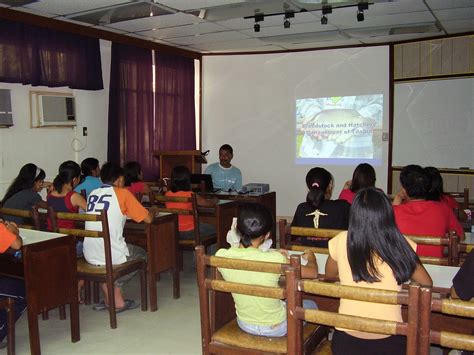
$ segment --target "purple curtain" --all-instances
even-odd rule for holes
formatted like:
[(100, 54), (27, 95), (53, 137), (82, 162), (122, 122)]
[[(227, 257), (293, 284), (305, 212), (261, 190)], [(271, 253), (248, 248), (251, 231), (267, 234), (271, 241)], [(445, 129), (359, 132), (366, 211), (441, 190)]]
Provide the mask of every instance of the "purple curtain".
[(6, 20), (0, 20), (0, 82), (18, 83), (52, 87), (67, 86), (73, 89), (99, 90), (103, 88), (99, 40), (68, 33)]
[(158, 160), (153, 157), (153, 151), (157, 149), (154, 137), (153, 91), (152, 82), (153, 75), (152, 66), (152, 50), (113, 43), (112, 48), (111, 74), (109, 104), (108, 137), (108, 160), (123, 164), (128, 161), (137, 161), (141, 164), (145, 180), (153, 180), (159, 176), (159, 167)]
[(156, 87), (155, 91), (156, 123), (156, 134), (159, 150), (182, 150), (195, 149), (196, 145), (194, 87), (195, 83), (194, 70), (194, 59), (155, 52), (155, 75)]

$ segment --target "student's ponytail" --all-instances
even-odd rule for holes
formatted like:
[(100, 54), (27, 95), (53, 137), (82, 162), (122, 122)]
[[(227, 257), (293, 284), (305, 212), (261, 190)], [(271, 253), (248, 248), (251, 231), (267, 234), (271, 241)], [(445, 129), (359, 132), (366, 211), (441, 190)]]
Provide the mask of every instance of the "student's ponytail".
[(66, 181), (64, 181), (64, 174), (59, 173), (55, 178), (53, 181), (53, 185), (56, 192), (60, 193), (62, 192), (62, 188)]
[(326, 189), (321, 188), (319, 183), (318, 182), (314, 182), (309, 190), (307, 194), (306, 201), (311, 207), (315, 209), (315, 210), (320, 208), (321, 204), (324, 202), (325, 198)]
[(264, 236), (271, 231), (273, 224), (273, 219), (269, 210), (264, 206), (257, 203), (245, 203), (239, 209), (236, 229), (241, 238), (241, 244), (246, 248), (251, 246), (253, 240), (262, 236)]
[(64, 184), (71, 184), (72, 188), (73, 178), (79, 178), (81, 174), (81, 168), (76, 162), (72, 161), (66, 161), (61, 164), (59, 168), (59, 173), (55, 178), (53, 182), (54, 190), (61, 194)]

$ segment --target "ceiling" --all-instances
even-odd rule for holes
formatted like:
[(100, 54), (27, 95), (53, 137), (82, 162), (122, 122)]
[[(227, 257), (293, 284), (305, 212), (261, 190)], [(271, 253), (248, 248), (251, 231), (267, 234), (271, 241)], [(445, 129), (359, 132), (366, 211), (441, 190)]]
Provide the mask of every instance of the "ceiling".
[[(469, 32), (474, 32), (474, 0), (370, 0), (368, 10), (364, 10), (364, 21), (357, 21), (358, 1), (330, 0), (124, 0), (0, 0), (0, 6), (15, 10), (121, 34), (201, 53), (270, 51), (382, 43)], [(322, 7), (332, 6), (332, 13), (326, 15), (328, 24), (321, 24)], [(255, 14), (263, 14), (259, 32), (254, 32)], [(283, 28), (285, 13), (290, 16), (293, 11), (294, 17), (288, 18), (291, 27)]]

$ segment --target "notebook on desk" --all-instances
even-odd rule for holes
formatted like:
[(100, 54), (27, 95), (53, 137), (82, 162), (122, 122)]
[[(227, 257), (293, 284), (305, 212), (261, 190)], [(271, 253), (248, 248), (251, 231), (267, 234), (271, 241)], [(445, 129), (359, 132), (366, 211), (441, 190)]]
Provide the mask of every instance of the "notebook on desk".
[(212, 178), (210, 174), (191, 174), (191, 184), (201, 184), (201, 182), (204, 182), (205, 188), (205, 192), (212, 193), (214, 193), (222, 190), (218, 189), (214, 189)]

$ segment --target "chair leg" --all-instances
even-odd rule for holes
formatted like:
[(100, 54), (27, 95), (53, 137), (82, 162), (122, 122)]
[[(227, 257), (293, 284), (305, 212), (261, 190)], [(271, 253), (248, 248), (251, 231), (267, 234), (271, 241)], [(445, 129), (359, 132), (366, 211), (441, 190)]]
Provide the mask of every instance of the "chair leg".
[(14, 305), (14, 301), (13, 299), (9, 299), (9, 303), (7, 311), (8, 311), (8, 321), (7, 319), (8, 329), (7, 340), (8, 344), (7, 353), (9, 355), (14, 355), (15, 353), (15, 322)]
[(147, 311), (148, 307), (147, 300), (147, 284), (146, 271), (146, 267), (144, 264), (144, 267), (139, 270), (140, 281), (141, 291), (141, 307), (142, 311)]
[(147, 280), (148, 284), (148, 290), (150, 301), (150, 311), (153, 312), (157, 311), (158, 306), (157, 303), (157, 288), (156, 284), (157, 280), (156, 277), (157, 275), (149, 271)]
[(66, 314), (65, 305), (60, 305), (59, 308), (59, 312), (60, 320), (65, 320), (66, 318)]
[(109, 312), (110, 326), (112, 329), (116, 329), (117, 327), (116, 309), (115, 302), (115, 293), (114, 286), (113, 282), (109, 283), (108, 281), (107, 283), (108, 304), (109, 306), (108, 308)]
[(100, 283), (96, 282), (93, 282), (93, 299), (94, 303), (99, 303), (100, 301)]
[(42, 319), (44, 320), (48, 320), (49, 318), (49, 314), (47, 310), (43, 311), (42, 312)]
[(179, 299), (180, 297), (180, 272), (177, 268), (173, 268), (172, 270), (173, 284), (173, 298), (175, 299)]
[(178, 253), (178, 259), (179, 257), (178, 264), (181, 272), (182, 270), (183, 272), (183, 251), (181, 248)]
[(71, 340), (73, 343), (79, 341), (80, 339), (80, 334), (79, 313), (79, 302), (76, 300), (70, 304), (70, 308), (71, 336)]
[(86, 305), (90, 305), (91, 303), (91, 282), (87, 280), (85, 280), (84, 287), (84, 301)]

